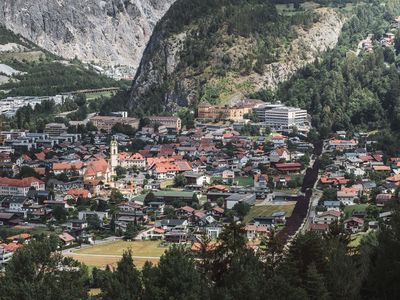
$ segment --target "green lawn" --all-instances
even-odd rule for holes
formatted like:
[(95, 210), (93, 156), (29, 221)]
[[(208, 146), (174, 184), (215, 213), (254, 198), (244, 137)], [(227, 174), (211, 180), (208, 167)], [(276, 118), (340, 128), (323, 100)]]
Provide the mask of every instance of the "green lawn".
[(357, 211), (362, 212), (366, 211), (366, 210), (369, 205), (370, 204), (358, 204), (356, 205), (349, 205), (344, 208), (344, 213), (345, 211), (346, 216), (350, 216), (351, 215), (353, 211)]
[(350, 247), (358, 247), (360, 245), (361, 241), (365, 236), (368, 233), (364, 232), (361, 232), (351, 235), (352, 240), (351, 241), (349, 244)]
[(290, 217), (295, 206), (295, 203), (289, 203), (291, 204), (283, 205), (270, 205), (258, 206), (254, 206), (251, 208), (249, 213), (245, 216), (244, 221), (246, 223), (250, 222), (254, 217), (259, 216), (269, 216), (276, 212), (278, 212), (282, 211), (286, 212), (286, 217)]
[(245, 176), (247, 177), (237, 177), (236, 176), (235, 181), (237, 181), (239, 186), (252, 186), (254, 185), (254, 181), (253, 177), (249, 176)]

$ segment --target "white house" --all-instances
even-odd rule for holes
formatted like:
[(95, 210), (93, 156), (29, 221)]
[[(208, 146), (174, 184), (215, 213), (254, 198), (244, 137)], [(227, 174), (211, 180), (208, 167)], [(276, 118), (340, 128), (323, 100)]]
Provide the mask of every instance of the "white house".
[(341, 213), (337, 211), (330, 210), (323, 213), (314, 217), (314, 222), (312, 223), (319, 224), (331, 224), (338, 221), (341, 215)]

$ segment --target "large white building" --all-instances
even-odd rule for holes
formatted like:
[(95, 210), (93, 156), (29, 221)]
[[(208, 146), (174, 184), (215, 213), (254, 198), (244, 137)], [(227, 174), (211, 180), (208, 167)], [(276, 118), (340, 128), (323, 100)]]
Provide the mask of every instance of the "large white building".
[(31, 188), (35, 188), (35, 190), (40, 191), (45, 191), (45, 183), (37, 178), (31, 177), (21, 179), (17, 179), (2, 177), (0, 177), (0, 195), (24, 196), (26, 196)]
[(275, 130), (279, 130), (283, 131), (292, 129), (294, 127), (298, 128), (301, 131), (308, 131), (310, 126), (307, 111), (302, 109), (293, 107), (289, 107), (279, 103), (275, 104), (267, 104), (257, 109), (257, 115), (261, 122)]

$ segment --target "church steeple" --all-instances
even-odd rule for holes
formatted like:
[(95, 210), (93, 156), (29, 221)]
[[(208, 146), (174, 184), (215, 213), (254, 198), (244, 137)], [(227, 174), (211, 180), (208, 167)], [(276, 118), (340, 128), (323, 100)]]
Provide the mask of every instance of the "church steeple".
[(116, 140), (112, 139), (110, 143), (110, 160), (111, 174), (112, 176), (116, 176), (115, 168), (118, 166), (118, 143)]

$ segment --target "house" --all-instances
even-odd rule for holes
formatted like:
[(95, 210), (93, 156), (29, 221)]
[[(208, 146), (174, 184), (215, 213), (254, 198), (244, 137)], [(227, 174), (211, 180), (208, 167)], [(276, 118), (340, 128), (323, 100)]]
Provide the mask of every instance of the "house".
[(218, 239), (219, 236), (223, 229), (221, 226), (210, 226), (205, 228), (207, 237), (211, 239), (211, 240), (215, 240)]
[(88, 227), (88, 223), (84, 220), (75, 219), (71, 220), (68, 220), (66, 224), (66, 226), (68, 230), (81, 231), (87, 228)]
[(213, 207), (206, 212), (207, 215), (211, 215), (214, 218), (218, 220), (219, 219), (223, 217), (224, 215), (224, 209), (220, 207), (216, 206), (214, 207)]
[(347, 190), (342, 190), (337, 192), (337, 199), (344, 205), (353, 205), (357, 197), (357, 192), (353, 190), (349, 189), (345, 189)]
[(335, 211), (336, 211), (340, 212), (341, 202), (339, 201), (324, 201), (323, 204), (324, 208), (325, 206), (328, 211), (330, 210)]
[(184, 206), (180, 208), (177, 208), (176, 211), (176, 215), (179, 217), (183, 217), (188, 218), (192, 216), (195, 210), (192, 207), (188, 206)]
[(141, 233), (141, 238), (144, 240), (160, 240), (164, 238), (164, 235), (166, 231), (164, 229), (155, 227), (152, 227)]
[(281, 162), (285, 162), (290, 160), (290, 154), (288, 150), (284, 147), (278, 147), (270, 152), (269, 157), (270, 161), (273, 163)]
[(187, 184), (190, 185), (203, 186), (207, 184), (210, 184), (212, 178), (204, 173), (200, 173), (189, 171), (186, 172), (184, 172), (183, 175), (186, 179), (187, 180)]
[(301, 170), (302, 168), (302, 164), (300, 163), (277, 163), (276, 165), (275, 163), (275, 168), (279, 171), (284, 173), (288, 173), (297, 172)]
[(22, 233), (17, 235), (11, 236), (6, 238), (7, 242), (12, 243), (16, 243), (23, 244), (27, 242), (31, 239), (31, 235), (28, 233)]
[(84, 165), (82, 162), (54, 162), (52, 166), (53, 173), (56, 175), (59, 175), (63, 173), (76, 172), (77, 172), (77, 175), (83, 175)]
[(268, 176), (266, 175), (261, 174), (257, 174), (255, 175), (254, 176), (254, 188), (259, 189), (265, 189), (269, 186), (267, 186), (268, 182)]
[(333, 223), (338, 221), (341, 215), (341, 213), (337, 211), (329, 210), (331, 211), (322, 212), (324, 213), (314, 216), (314, 218), (313, 223), (318, 224), (327, 224), (329, 225)]
[(249, 240), (252, 240), (257, 239), (268, 234), (269, 230), (267, 226), (259, 225), (246, 225), (245, 227), (246, 235)]
[(360, 218), (354, 217), (350, 217), (352, 218), (347, 219), (344, 221), (344, 225), (345, 229), (351, 232), (351, 233), (355, 233), (360, 231), (363, 230), (364, 224), (364, 220)]
[(329, 224), (318, 224), (312, 223), (314, 224), (310, 224), (310, 231), (313, 231), (323, 233), (327, 233), (329, 230)]
[(7, 209), (8, 212), (24, 212), (26, 207), (34, 203), (33, 202), (32, 200), (24, 196), (3, 196), (2, 203), (1, 201), (1, 206)]
[(3, 243), (2, 245), (0, 242), (0, 270), (2, 269), (4, 265), (10, 261), (12, 257), (16, 250), (22, 247), (22, 245), (13, 243), (7, 244)]
[(223, 182), (227, 184), (233, 184), (235, 177), (235, 173), (233, 171), (229, 170), (225, 170), (224, 172), (223, 170), (222, 176)]
[(162, 219), (164, 220), (156, 221), (156, 226), (157, 228), (161, 228), (167, 231), (170, 231), (176, 227), (185, 228), (188, 226), (188, 222), (187, 220), (175, 219)]
[(104, 222), (102, 221), (109, 218), (109, 214), (108, 212), (94, 211), (79, 211), (78, 215), (78, 219), (81, 220), (87, 220), (91, 218), (97, 218), (99, 219), (101, 224)]
[(392, 199), (392, 194), (387, 193), (385, 194), (381, 194), (383, 193), (376, 195), (376, 205), (379, 206), (383, 206)]
[(272, 215), (273, 218), (275, 218), (275, 223), (285, 223), (286, 219), (286, 212), (280, 211), (278, 212), (274, 212)]
[(240, 202), (246, 203), (250, 205), (254, 205), (256, 201), (256, 195), (251, 193), (249, 194), (243, 194), (236, 193), (232, 194), (225, 199), (225, 209), (232, 209), (235, 205), (236, 204)]
[(358, 144), (358, 141), (353, 139), (351, 140), (331, 139), (330, 141), (329, 139), (327, 146), (326, 145), (327, 150), (334, 150), (338, 151), (351, 150), (356, 148)]
[(12, 213), (6, 213), (0, 212), (0, 225), (16, 225), (20, 223), (21, 221), (21, 219), (16, 215), (18, 214)]
[(249, 223), (250, 225), (263, 226), (270, 228), (274, 226), (275, 224), (276, 219), (274, 217), (270, 216), (256, 216), (258, 217), (254, 217)]
[(61, 233), (63, 234), (58, 235), (58, 237), (63, 244), (63, 246), (70, 246), (74, 243), (75, 239), (73, 236), (66, 232)]
[(82, 188), (83, 189), (72, 189), (68, 191), (67, 191), (66, 195), (64, 199), (66, 200), (71, 199), (75, 200), (79, 198), (88, 199), (86, 198), (91, 198), (92, 196), (90, 192), (90, 191), (87, 190)]

